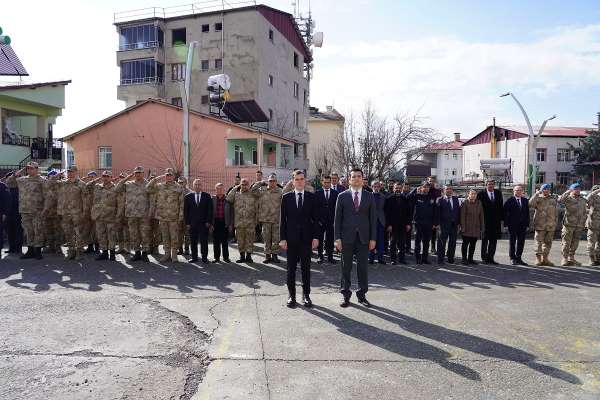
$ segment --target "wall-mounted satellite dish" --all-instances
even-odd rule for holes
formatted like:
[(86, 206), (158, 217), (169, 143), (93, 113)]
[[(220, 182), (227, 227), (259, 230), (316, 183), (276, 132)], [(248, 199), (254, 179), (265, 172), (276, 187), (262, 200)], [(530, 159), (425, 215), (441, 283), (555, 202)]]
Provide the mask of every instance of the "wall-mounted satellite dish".
[(314, 47), (322, 47), (324, 38), (324, 36), (323, 32), (315, 32), (314, 36), (313, 37), (313, 43)]

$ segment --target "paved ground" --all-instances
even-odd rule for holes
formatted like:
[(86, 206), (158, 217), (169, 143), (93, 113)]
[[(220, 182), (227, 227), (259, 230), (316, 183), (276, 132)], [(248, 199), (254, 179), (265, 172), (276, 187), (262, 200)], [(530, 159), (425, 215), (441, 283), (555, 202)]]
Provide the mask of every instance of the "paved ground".
[[(5, 256), (0, 263), (0, 399), (414, 399), (600, 399), (600, 270), (585, 267), (553, 268), (449, 265), (439, 270), (430, 266), (372, 266), (370, 273), (371, 290), (367, 296), (374, 305), (371, 309), (356, 305), (344, 310), (338, 306), (339, 265), (313, 265), (313, 309), (287, 310), (284, 265), (195, 265), (180, 263), (176, 265), (72, 262), (49, 256), (44, 261), (23, 261)], [(506, 242), (501, 242), (499, 261), (506, 263)], [(553, 253), (557, 262), (559, 243), (555, 242)]]

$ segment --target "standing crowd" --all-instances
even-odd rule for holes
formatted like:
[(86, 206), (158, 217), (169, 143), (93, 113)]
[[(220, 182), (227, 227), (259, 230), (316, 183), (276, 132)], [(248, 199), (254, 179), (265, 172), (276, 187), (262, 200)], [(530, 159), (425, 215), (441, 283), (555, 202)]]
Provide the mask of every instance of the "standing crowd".
[[(367, 262), (385, 264), (385, 253), (393, 264), (406, 264), (413, 237), (416, 264), (430, 264), (430, 251), (435, 254), (437, 264), (454, 263), (458, 234), (462, 237), (461, 262), (466, 265), (479, 263), (474, 259), (476, 242), (481, 239), (481, 262), (495, 265), (496, 246), (504, 224), (509, 234), (509, 255), (513, 265), (528, 265), (522, 258), (532, 208), (536, 247), (536, 266), (554, 266), (549, 255), (557, 225), (559, 203), (565, 207), (561, 233), (562, 249), (561, 266), (581, 265), (575, 258), (575, 252), (586, 227), (591, 266), (600, 266), (600, 188), (596, 188), (585, 198), (578, 183), (557, 198), (552, 195), (550, 185), (545, 184), (529, 199), (524, 196), (522, 186), (515, 186), (511, 197), (505, 201), (494, 180), (488, 180), (483, 191), (470, 190), (465, 199), (459, 199), (449, 184), (439, 189), (433, 176), (414, 189), (408, 183), (375, 181), (369, 186), (360, 169), (351, 170), (347, 188), (337, 174), (324, 175), (310, 184), (303, 171), (294, 171), (291, 180), (283, 185), (274, 174), (264, 180), (261, 171), (257, 171), (255, 182), (237, 176), (235, 184), (227, 190), (222, 182), (215, 186), (215, 195), (204, 192), (201, 179), (195, 179), (189, 189), (184, 178), (176, 179), (174, 171), (167, 167), (163, 175), (144, 177), (144, 167), (138, 166), (130, 173), (113, 177), (110, 171), (103, 171), (99, 176), (92, 170), (82, 178), (74, 165), (63, 173), (49, 172), (47, 177), (40, 176), (38, 164), (30, 161), (24, 169), (10, 173), (0, 183), (0, 250), (6, 232), (9, 244), (8, 252), (21, 254), (22, 259), (42, 259), (44, 254), (61, 253), (66, 248), (65, 259), (82, 260), (85, 253), (94, 253), (97, 260), (116, 260), (116, 254), (129, 254), (130, 261), (148, 262), (151, 254), (161, 262), (178, 262), (178, 255), (190, 255), (189, 262), (208, 262), (208, 237), (213, 236), (213, 262), (229, 262), (229, 241), (233, 236), (240, 254), (239, 263), (251, 263), (255, 241), (259, 236), (264, 243), (264, 263), (280, 263), (279, 252), (285, 250), (288, 274), (289, 306), (296, 306), (295, 279), (296, 266), (300, 263), (304, 304), (310, 307), (310, 267), (313, 251), (317, 252), (317, 264), (335, 264), (334, 253), (340, 253), (342, 306), (348, 306), (352, 294), (350, 280), (352, 265), (356, 263), (359, 289), (356, 294), (360, 303), (369, 306), (365, 296), (368, 289)], [(23, 239), (28, 250), (22, 254)], [(160, 244), (164, 254), (158, 254)]]

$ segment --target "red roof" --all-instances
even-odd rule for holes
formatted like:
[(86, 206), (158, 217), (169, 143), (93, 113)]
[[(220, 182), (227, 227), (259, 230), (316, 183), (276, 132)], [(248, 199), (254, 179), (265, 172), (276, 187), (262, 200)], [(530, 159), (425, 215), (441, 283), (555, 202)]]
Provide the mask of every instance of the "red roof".
[[(588, 135), (587, 131), (594, 129), (595, 128), (581, 127), (562, 127), (546, 126), (541, 136), (544, 137), (587, 137)], [(529, 132), (527, 126), (502, 126), (503, 128), (526, 134)], [(540, 126), (532, 126), (533, 131), (536, 135), (539, 130)]]
[(465, 142), (467, 141), (465, 140), (460, 140), (458, 141), (454, 141), (445, 143), (433, 144), (429, 145), (424, 148), (424, 151), (428, 151), (449, 150), (460, 150)]

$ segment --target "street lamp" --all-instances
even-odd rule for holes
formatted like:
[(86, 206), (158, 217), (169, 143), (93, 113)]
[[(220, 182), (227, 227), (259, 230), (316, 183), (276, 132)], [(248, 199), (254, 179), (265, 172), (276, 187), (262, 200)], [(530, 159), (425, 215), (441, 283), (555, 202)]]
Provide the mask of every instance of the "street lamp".
[(537, 173), (537, 154), (533, 154), (536, 150), (539, 139), (548, 121), (552, 120), (557, 117), (554, 115), (543, 122), (536, 136), (534, 134), (533, 129), (528, 116), (522, 105), (514, 95), (513, 93), (508, 92), (499, 96), (501, 97), (505, 97), (510, 95), (517, 104), (521, 111), (525, 119), (529, 133), (527, 160), (528, 172), (528, 192), (531, 197), (535, 192)]

